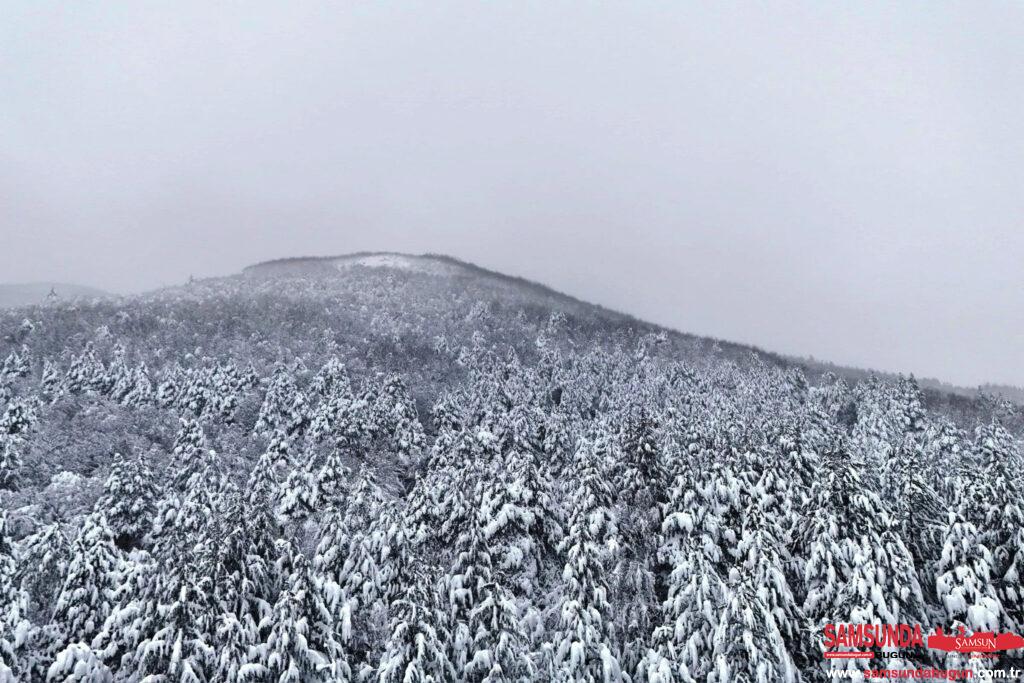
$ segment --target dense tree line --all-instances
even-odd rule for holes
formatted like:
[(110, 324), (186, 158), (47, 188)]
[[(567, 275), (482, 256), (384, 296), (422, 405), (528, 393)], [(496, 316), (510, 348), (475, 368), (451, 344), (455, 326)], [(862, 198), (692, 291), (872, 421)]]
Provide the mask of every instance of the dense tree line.
[[(929, 408), (913, 378), (848, 384), (834, 376), (812, 383), (800, 371), (750, 357), (739, 363), (708, 350), (706, 363), (678, 357), (675, 341), (625, 328), (597, 333), (594, 321), (476, 307), (443, 309), (441, 316), (354, 310), (359, 327), (286, 347), (281, 341), (310, 333), (327, 298), (307, 293), (320, 285), (291, 283), (303, 294), (274, 313), (232, 297), (181, 294), (74, 312), (60, 305), (22, 322), (10, 317), (0, 379), (0, 681), (708, 681), (824, 681), (821, 636), (825, 622), (912, 623), (995, 631), (1024, 629), (1024, 479), (1017, 409), (991, 405), (968, 425)], [(924, 649), (879, 666), (959, 665)], [(394, 356), (365, 358), (374, 334), (395, 338)], [(296, 320), (289, 331), (251, 319), (286, 314)], [(435, 331), (429, 351), (400, 347)], [(90, 318), (108, 320), (86, 333), (77, 327)], [(216, 321), (225, 306), (237, 315)], [(55, 343), (65, 321), (67, 342)]]

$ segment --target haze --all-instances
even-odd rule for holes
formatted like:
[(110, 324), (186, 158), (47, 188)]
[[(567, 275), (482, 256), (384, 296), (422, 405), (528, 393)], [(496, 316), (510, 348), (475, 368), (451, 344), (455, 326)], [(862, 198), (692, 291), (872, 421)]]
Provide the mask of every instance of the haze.
[(968, 385), (988, 381), (1024, 384), (1024, 164), (1024, 5), (1016, 3), (397, 3), (1, 3), (0, 26), (0, 282), (66, 280), (126, 293), (233, 271), (266, 258), (373, 250), (446, 253), (676, 328), (851, 365), (916, 373)]

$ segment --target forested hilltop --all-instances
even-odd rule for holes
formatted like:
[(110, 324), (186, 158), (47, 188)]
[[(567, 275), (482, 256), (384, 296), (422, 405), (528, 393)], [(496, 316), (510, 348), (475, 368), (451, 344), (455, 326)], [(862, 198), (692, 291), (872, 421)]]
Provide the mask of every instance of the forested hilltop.
[[(1021, 409), (1013, 404), (924, 393), (910, 376), (849, 382), (748, 348), (673, 333), (533, 285), (440, 257), (366, 254), (262, 263), (241, 274), (124, 299), (53, 303), (0, 313), (0, 681), (263, 682), (304, 681), (576, 681), (715, 682), (826, 680), (827, 667), (864, 668), (854, 660), (823, 660), (822, 630), (825, 623), (906, 623), (989, 631), (1024, 630), (1024, 493)], [(970, 665), (938, 650), (916, 649), (903, 659), (874, 659), (878, 668)]]

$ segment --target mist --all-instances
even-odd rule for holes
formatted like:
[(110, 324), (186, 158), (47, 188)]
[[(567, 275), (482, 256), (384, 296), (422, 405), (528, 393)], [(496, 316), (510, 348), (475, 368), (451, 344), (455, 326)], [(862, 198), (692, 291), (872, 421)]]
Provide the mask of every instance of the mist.
[(443, 253), (548, 284), (567, 293), (679, 329), (845, 364), (928, 376), (967, 385), (988, 381), (1024, 384), (1024, 165), (1024, 5), (1005, 3), (722, 4), (673, 3), (175, 3), (171, 5), (1, 2), (0, 10), (0, 282), (69, 281), (127, 293), (233, 272), (262, 259), (371, 250)]

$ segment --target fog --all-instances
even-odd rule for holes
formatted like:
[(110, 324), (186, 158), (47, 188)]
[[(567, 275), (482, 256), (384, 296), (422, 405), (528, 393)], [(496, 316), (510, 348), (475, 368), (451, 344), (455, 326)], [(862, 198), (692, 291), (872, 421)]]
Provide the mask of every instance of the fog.
[(987, 381), (1024, 383), (1024, 122), (1024, 6), (1013, 3), (541, 3), (0, 3), (0, 282), (58, 280), (129, 292), (235, 271), (250, 263), (276, 257), (376, 250), (446, 253), (682, 330), (863, 367), (907, 371), (969, 385)]

